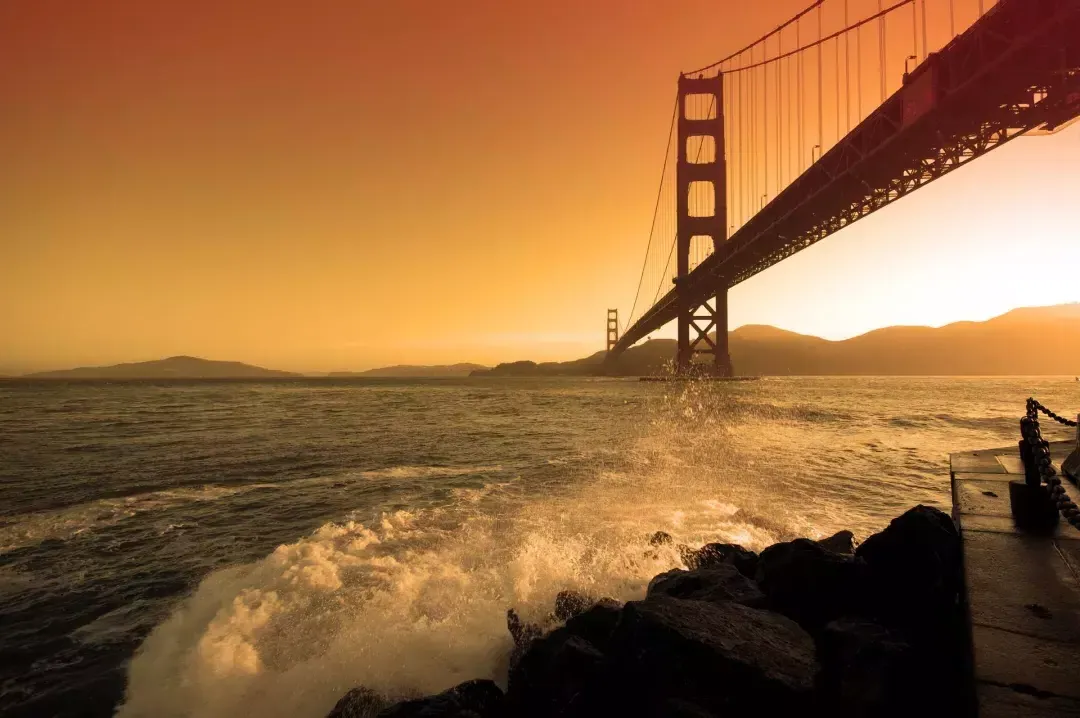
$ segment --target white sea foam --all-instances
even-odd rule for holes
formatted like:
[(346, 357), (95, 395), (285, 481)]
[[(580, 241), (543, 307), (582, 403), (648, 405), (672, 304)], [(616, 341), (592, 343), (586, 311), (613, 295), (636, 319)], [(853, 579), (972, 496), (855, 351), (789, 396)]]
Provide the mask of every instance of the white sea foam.
[[(208, 485), (151, 491), (128, 496), (99, 499), (54, 510), (17, 515), (6, 519), (0, 527), (0, 554), (19, 548), (36, 545), (47, 540), (67, 540), (86, 532), (107, 528), (143, 513), (168, 509), (188, 503), (213, 501), (260, 489), (282, 488), (280, 483), (251, 483), (225, 486)], [(320, 485), (350, 479), (389, 479), (400, 480), (493, 474), (502, 470), (499, 466), (438, 467), (428, 466), (394, 466), (375, 470), (359, 471), (297, 480), (289, 483), (294, 488), (303, 484)], [(161, 534), (182, 527), (177, 523), (162, 528)]]
[(128, 496), (100, 499), (55, 510), (30, 513), (9, 517), (0, 528), (0, 554), (19, 548), (36, 545), (47, 540), (68, 540), (84, 532), (109, 527), (142, 513), (162, 510), (189, 503), (213, 501), (256, 489), (273, 487), (273, 484), (247, 484), (234, 486), (218, 486), (210, 485), (145, 492)]
[(626, 491), (632, 478), (611, 473), (586, 490), (497, 512), (465, 499), (446, 509), (388, 514), (370, 526), (355, 522), (332, 523), (256, 563), (222, 570), (210, 575), (173, 615), (153, 631), (131, 661), (126, 699), (118, 713), (119, 718), (258, 715), (322, 718), (345, 691), (360, 684), (392, 696), (437, 692), (464, 680), (483, 676), (503, 681), (511, 642), (506, 627), (506, 608), (516, 607), (527, 620), (546, 620), (556, 592), (569, 588), (625, 600), (642, 597), (649, 578), (682, 562), (675, 547), (651, 548), (646, 536), (659, 528), (694, 546), (709, 540), (735, 540), (757, 549), (780, 538), (774, 531), (746, 522), (732, 502), (709, 496), (690, 497), (672, 485), (656, 492)]
[(396, 479), (401, 480), (427, 478), (476, 475), (482, 475), (502, 471), (500, 466), (443, 467), (435, 466), (420, 466), (402, 465), (358, 472), (361, 477), (369, 479)]

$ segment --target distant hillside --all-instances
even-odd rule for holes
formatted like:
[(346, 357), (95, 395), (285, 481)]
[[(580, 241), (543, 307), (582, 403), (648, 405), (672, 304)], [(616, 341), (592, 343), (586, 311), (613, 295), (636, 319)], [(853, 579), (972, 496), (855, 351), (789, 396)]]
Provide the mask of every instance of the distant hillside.
[(468, 363), (459, 363), (450, 365), (397, 365), (373, 369), (360, 372), (332, 372), (327, 375), (331, 377), (399, 377), (410, 378), (433, 377), (458, 377), (467, 376), (474, 372), (488, 369), (484, 365)]
[(208, 360), (187, 356), (176, 356), (160, 360), (132, 363), (128, 363), (99, 367), (83, 367), (66, 370), (51, 371), (28, 374), (26, 378), (72, 379), (182, 379), (298, 377), (302, 375), (294, 373), (267, 369), (238, 362)]
[[(729, 333), (729, 345), (733, 364), (740, 375), (1080, 375), (1080, 303), (1047, 307), (1018, 309), (984, 322), (959, 322), (938, 328), (920, 327), (888, 327), (842, 341), (831, 341), (766, 326), (748, 325)], [(604, 352), (571, 362), (536, 364), (532, 362), (503, 363), (483, 374), (500, 376), (586, 375), (606, 373), (629, 376), (659, 374), (675, 355), (675, 340), (662, 339), (645, 342), (626, 351), (612, 367), (602, 367)]]

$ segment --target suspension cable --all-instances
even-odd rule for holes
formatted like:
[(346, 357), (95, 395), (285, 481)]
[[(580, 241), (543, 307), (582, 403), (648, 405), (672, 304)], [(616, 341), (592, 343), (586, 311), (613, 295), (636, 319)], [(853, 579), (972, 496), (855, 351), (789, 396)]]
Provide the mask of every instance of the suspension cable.
[[(667, 276), (667, 272), (671, 262), (671, 258), (678, 243), (678, 228), (676, 223), (675, 234), (662, 275), (661, 280)], [(711, 116), (714, 111), (720, 112), (716, 105), (716, 97), (714, 93), (710, 100), (708, 109), (706, 115)], [(696, 164), (700, 162), (704, 144), (704, 136), (699, 144), (694, 163)], [(655, 304), (660, 295), (660, 290), (664, 285), (662, 280), (658, 285), (652, 304)]]
[(882, 11), (821, 38), (776, 57), (754, 64), (727, 70), (726, 73), (741, 73), (809, 50), (844, 34), (855, 30), (869, 23), (884, 17), (901, 8), (916, 1), (914, 0), (898, 0), (900, 1), (882, 10)]
[[(804, 16), (823, 4), (826, 0), (816, 0), (812, 4), (773, 30), (744, 47), (738, 51), (718, 61), (697, 70), (687, 73), (692, 75), (707, 72), (717, 68), (721, 65), (743, 55), (747, 51), (788, 27), (799, 20)], [(736, 71), (746, 68), (735, 68)]]
[(645, 260), (643, 264), (641, 273), (633, 304), (627, 321), (629, 326), (634, 316), (649, 259), (649, 254), (654, 237), (657, 218), (661, 204), (661, 198), (670, 154), (671, 139), (675, 130), (679, 107), (679, 101), (677, 96), (672, 114), (666, 146), (660, 181), (651, 225)]

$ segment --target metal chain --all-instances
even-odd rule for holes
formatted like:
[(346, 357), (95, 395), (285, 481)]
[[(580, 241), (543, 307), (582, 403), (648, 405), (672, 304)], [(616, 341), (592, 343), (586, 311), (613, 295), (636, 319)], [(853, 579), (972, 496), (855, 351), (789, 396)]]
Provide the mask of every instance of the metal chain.
[(1077, 425), (1077, 421), (1065, 418), (1053, 412), (1032, 398), (1028, 399), (1029, 406), (1032, 405), (1039, 411), (1040, 411), (1050, 418), (1065, 426), (1076, 427)]
[(1048, 492), (1061, 515), (1075, 528), (1080, 529), (1080, 508), (1069, 498), (1057, 472), (1052, 463), (1049, 450), (1049, 443), (1041, 437), (1038, 416), (1039, 410), (1063, 423), (1067, 422), (1051, 412), (1030, 397), (1027, 401), (1026, 421), (1021, 422), (1022, 435), (1031, 450), (1031, 456), (1037, 467)]

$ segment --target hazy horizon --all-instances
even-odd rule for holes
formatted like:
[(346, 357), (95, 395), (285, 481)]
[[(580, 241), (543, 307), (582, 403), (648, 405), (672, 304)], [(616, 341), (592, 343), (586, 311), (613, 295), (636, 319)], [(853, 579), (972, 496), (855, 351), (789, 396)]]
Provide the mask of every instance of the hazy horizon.
[[(491, 367), (503, 363), (527, 360), (563, 362), (583, 358), (601, 351), (602, 347), (578, 355), (557, 357), (553, 359), (538, 359), (528, 356), (515, 356), (490, 362), (475, 361), (468, 358), (426, 363), (418, 361), (408, 361), (359, 367), (342, 367), (326, 369), (313, 369), (300, 366), (284, 366), (265, 364), (243, 358), (227, 356), (208, 356), (182, 352), (161, 356), (122, 359), (104, 364), (69, 365), (22, 369), (0, 366), (0, 375), (14, 375), (75, 368), (146, 362), (183, 356), (214, 361), (239, 362), (268, 369), (294, 372), (304, 374), (321, 374), (335, 372), (359, 372), (396, 366), (445, 366), (461, 364), (473, 364)], [(872, 328), (854, 335), (832, 339), (824, 337), (817, 337), (829, 341), (840, 342), (882, 329), (906, 327), (911, 328), (939, 328), (959, 322), (972, 321), (987, 321), (982, 319), (960, 319), (937, 325), (891, 325)], [(747, 323), (728, 330), (734, 332), (749, 326), (768, 326), (779, 330), (814, 337), (818, 336), (779, 326)], [(652, 335), (650, 339), (675, 339), (666, 331)], [(991, 319), (1012, 310), (1043, 307), (1019, 306), (987, 318)], [(1080, 302), (1065, 302), (1056, 306), (1080, 306)]]

